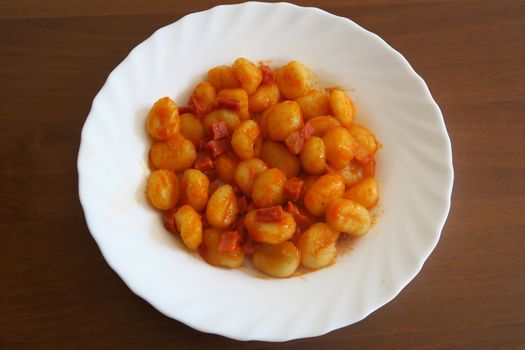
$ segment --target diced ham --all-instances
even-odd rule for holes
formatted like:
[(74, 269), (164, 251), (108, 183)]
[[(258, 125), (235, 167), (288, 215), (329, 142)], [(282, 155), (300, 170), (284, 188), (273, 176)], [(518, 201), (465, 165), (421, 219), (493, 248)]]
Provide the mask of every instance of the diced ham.
[(206, 215), (201, 215), (201, 220), (203, 229), (204, 228), (206, 228), (211, 226), (207, 220), (207, 219)]
[(195, 169), (201, 170), (201, 171), (213, 169), (214, 165), (212, 160), (208, 151), (204, 150), (200, 151), (198, 151), (194, 165)]
[(214, 180), (216, 181), (211, 182), (209, 186), (209, 195), (213, 194), (217, 188), (218, 188), (223, 185), (223, 182), (219, 180)]
[(244, 194), (243, 193), (242, 191), (236, 183), (232, 183), (230, 184), (232, 187), (233, 191), (236, 196), (240, 196)]
[(238, 212), (239, 214), (243, 214), (247, 212), (248, 206), (248, 201), (246, 197), (244, 195), (240, 197), (237, 202), (238, 208)]
[(233, 98), (230, 97), (218, 96), (215, 102), (218, 109), (227, 109), (239, 112), (241, 108), (241, 104), (240, 100)]
[(209, 141), (206, 145), (206, 149), (210, 152), (210, 155), (214, 158), (228, 150), (230, 147), (230, 143), (228, 139), (224, 138), (221, 139)]
[(195, 113), (193, 107), (189, 106), (182, 106), (178, 107), (178, 112), (180, 115), (186, 113)]
[(162, 216), (164, 225), (165, 227), (170, 233), (177, 234), (177, 230), (175, 220), (175, 216), (173, 211), (167, 211), (169, 212), (164, 212)]
[(258, 209), (253, 202), (254, 201), (250, 202), (249, 203), (247, 208), (247, 212), (251, 211), (256, 210)]
[(262, 83), (267, 84), (271, 84), (275, 83), (276, 76), (276, 72), (268, 66), (264, 65), (263, 64), (260, 68), (262, 73)]
[(351, 241), (354, 236), (353, 236), (349, 234), (340, 234), (336, 242), (337, 245), (345, 245)]
[(237, 231), (241, 234), (243, 241), (247, 239), (247, 231), (244, 222), (244, 216), (240, 216), (233, 226), (233, 230), (236, 231)]
[(307, 230), (313, 223), (313, 220), (302, 212), (297, 206), (290, 201), (288, 201), (287, 210), (293, 217), (298, 227), (303, 231)]
[(292, 177), (285, 182), (283, 190), (284, 194), (284, 197), (289, 200), (295, 202), (300, 198), (300, 195), (304, 186), (304, 181), (296, 177)]
[(290, 151), (294, 154), (299, 154), (303, 147), (306, 140), (308, 140), (314, 134), (314, 129), (312, 125), (307, 122), (301, 129), (292, 133), (285, 139), (285, 143)]
[(217, 251), (221, 253), (227, 253), (240, 252), (241, 249), (240, 244), (241, 238), (241, 234), (237, 231), (230, 231), (222, 234), (221, 239), (217, 248)]
[(301, 133), (305, 141), (312, 137), (313, 134), (315, 130), (313, 126), (311, 124), (307, 122), (303, 127), (301, 130)]
[(328, 164), (327, 165), (326, 167), (327, 173), (335, 173), (339, 172), (340, 169), (338, 169)]
[(283, 219), (283, 210), (281, 206), (272, 206), (274, 207), (263, 208), (256, 210), (256, 217), (258, 221), (263, 222), (274, 222), (279, 221)]
[(253, 255), (254, 252), (257, 246), (257, 243), (251, 239), (252, 238), (248, 235), (246, 235), (246, 237), (242, 246), (242, 250), (245, 254), (245, 255), (249, 256)]
[(294, 234), (290, 240), (294, 245), (298, 245), (299, 239), (302, 233), (302, 231), (297, 225)]
[(206, 105), (202, 102), (195, 96), (191, 96), (189, 101), (189, 105), (194, 111), (195, 115), (199, 118), (205, 117), (204, 116), (206, 112)]
[(209, 130), (212, 140), (215, 140), (227, 137), (229, 135), (228, 130), (225, 123), (221, 121), (219, 122), (213, 122), (210, 127)]
[(299, 154), (302, 149), (304, 145), (304, 139), (299, 131), (296, 131), (292, 133), (285, 139), (285, 143), (290, 151), (294, 154)]
[(374, 177), (375, 175), (375, 170), (376, 162), (374, 156), (369, 156), (367, 159), (367, 161), (364, 165), (363, 162), (361, 162), (359, 163), (363, 164), (363, 176), (366, 177)]

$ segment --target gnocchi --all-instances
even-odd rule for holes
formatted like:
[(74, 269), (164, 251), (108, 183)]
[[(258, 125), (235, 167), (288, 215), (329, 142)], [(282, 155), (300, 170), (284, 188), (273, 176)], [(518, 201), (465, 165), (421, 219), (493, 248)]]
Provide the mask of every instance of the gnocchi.
[(276, 168), (272, 168), (264, 171), (258, 176), (253, 184), (252, 192), (251, 195), (253, 203), (258, 207), (269, 207), (277, 205), (281, 205), (284, 201), (284, 194), (283, 192), (285, 183), (287, 178), (284, 172)]
[(177, 236), (189, 250), (197, 251), (208, 264), (228, 268), (239, 268), (247, 255), (256, 269), (269, 276), (277, 278), (291, 277), (308, 270), (324, 268), (334, 263), (338, 254), (336, 243), (340, 236), (360, 236), (369, 231), (372, 223), (370, 211), (379, 203), (380, 187), (375, 175), (376, 155), (381, 146), (375, 135), (363, 125), (356, 123), (356, 106), (342, 88), (322, 88), (308, 68), (296, 60), (279, 67), (271, 68), (261, 61), (258, 65), (241, 56), (229, 65), (213, 67), (208, 71), (206, 80), (195, 86), (186, 105), (179, 106), (167, 96), (154, 102), (146, 117), (146, 129), (153, 142), (147, 156), (151, 170), (144, 193), (152, 207), (160, 211), (167, 230)]
[(282, 143), (277, 142), (268, 140), (266, 140), (262, 143), (261, 150), (261, 158), (268, 166), (277, 168), (281, 170), (285, 173), (287, 177), (293, 177), (298, 175), (301, 169), (301, 165), (299, 157), (290, 152), (288, 148)]
[(177, 229), (179, 233), (184, 244), (191, 250), (196, 250), (202, 242), (202, 223), (201, 216), (196, 212), (194, 208), (188, 205), (183, 205), (176, 211), (175, 216), (175, 221)]
[(356, 145), (355, 140), (350, 132), (345, 128), (341, 126), (337, 126), (327, 131), (323, 136), (326, 152), (326, 157), (329, 164), (338, 169), (344, 168), (351, 161), (354, 156)]
[(255, 155), (255, 143), (260, 133), (259, 127), (255, 121), (251, 120), (245, 120), (236, 128), (232, 135), (231, 144), (238, 157), (243, 160), (252, 159)]
[(350, 127), (353, 121), (355, 112), (355, 108), (351, 99), (347, 96), (345, 92), (339, 89), (333, 89), (330, 93), (329, 101), (331, 109), (333, 116), (337, 118), (344, 127)]
[(239, 162), (237, 157), (233, 153), (229, 152), (226, 152), (221, 154), (215, 158), (215, 170), (217, 175), (222, 182), (229, 184), (234, 184), (234, 172)]
[(155, 103), (149, 112), (147, 119), (147, 130), (150, 136), (157, 140), (166, 140), (173, 136), (179, 132), (181, 123), (177, 105), (168, 97), (163, 97)]
[(165, 142), (158, 142), (153, 145), (150, 151), (150, 160), (153, 167), (157, 169), (166, 169), (176, 171), (176, 172), (181, 171), (192, 166), (196, 158), (196, 149), (192, 142), (183, 137), (181, 134), (177, 134)]
[(262, 73), (260, 69), (254, 64), (250, 61), (244, 58), (238, 58), (233, 65), (233, 69), (234, 73), (242, 88), (249, 95), (253, 94), (257, 89), (262, 80)]
[(248, 103), (250, 112), (262, 112), (279, 101), (280, 97), (280, 93), (278, 88), (276, 84), (272, 84), (262, 83), (253, 94), (249, 96)]
[(226, 228), (232, 224), (238, 212), (237, 199), (231, 186), (226, 184), (219, 187), (215, 191), (211, 196), (206, 207), (206, 214), (207, 222), (212, 226), (218, 228)]
[(218, 109), (206, 115), (203, 120), (202, 123), (206, 131), (208, 131), (213, 123), (220, 122), (224, 122), (229, 133), (232, 134), (234, 130), (238, 127), (241, 121), (239, 115), (235, 112), (231, 110), (227, 109)]
[(267, 165), (262, 160), (257, 158), (246, 160), (239, 163), (234, 172), (234, 178), (235, 182), (239, 187), (244, 194), (251, 197), (253, 185), (256, 179), (260, 174), (268, 169)]
[(179, 201), (180, 193), (179, 181), (176, 175), (172, 171), (163, 169), (162, 170), (158, 170), (152, 173), (149, 178), (147, 183), (146, 192), (150, 203), (156, 208), (162, 210), (166, 210), (173, 209)]
[(244, 260), (245, 254), (241, 249), (230, 251), (219, 251), (219, 246), (221, 242), (222, 235), (227, 232), (213, 227), (210, 227), (204, 230), (202, 243), (200, 247), (200, 253), (204, 260), (210, 264), (216, 266), (231, 268), (235, 268), (241, 266)]
[(297, 102), (301, 110), (304, 120), (308, 120), (315, 117), (329, 115), (331, 111), (330, 106), (330, 102), (328, 96), (324, 93), (318, 90), (311, 90), (308, 94), (295, 99), (295, 102)]
[(239, 88), (235, 89), (224, 89), (218, 92), (217, 96), (217, 100), (218, 104), (223, 103), (230, 108), (233, 108), (238, 115), (240, 120), (244, 120), (249, 119), (248, 99), (248, 95), (245, 90)]
[(367, 232), (370, 228), (371, 220), (368, 210), (363, 206), (357, 203), (347, 199), (339, 198), (329, 203), (328, 207), (326, 209), (326, 223), (333, 229), (337, 231), (359, 236)]
[(293, 132), (298, 130), (302, 127), (303, 123), (301, 111), (296, 101), (286, 101), (273, 105), (268, 111), (265, 118), (265, 126), (268, 137), (272, 140), (277, 141), (284, 141)]
[(197, 146), (204, 143), (206, 139), (206, 135), (207, 133), (203, 125), (199, 119), (193, 114), (189, 113), (185, 113), (180, 116), (181, 124), (180, 133), (187, 139)]
[(300, 263), (300, 253), (296, 246), (291, 241), (286, 241), (276, 244), (262, 244), (256, 248), (252, 258), (253, 263), (255, 267), (270, 276), (281, 278), (290, 276), (295, 272)]
[(192, 207), (197, 211), (200, 212), (204, 210), (208, 201), (209, 191), (209, 180), (207, 176), (199, 170), (195, 169), (186, 169), (183, 174), (181, 183), (182, 193), (182, 197), (183, 201)]
[(324, 143), (322, 139), (314, 136), (305, 142), (304, 146), (300, 154), (300, 158), (303, 169), (308, 173), (313, 174), (322, 174), (326, 169), (326, 152)]
[(305, 194), (304, 199), (304, 204), (307, 210), (314, 216), (319, 216), (323, 214), (327, 206), (330, 202), (343, 196), (345, 187), (342, 177), (339, 174), (334, 173), (321, 176), (315, 183), (313, 183)]
[(292, 237), (296, 228), (296, 224), (291, 214), (284, 212), (281, 220), (268, 222), (262, 221), (257, 217), (257, 210), (252, 210), (246, 214), (244, 221), (245, 226), (252, 239), (256, 241), (271, 244), (277, 244), (286, 241)]
[(237, 78), (234, 69), (228, 66), (219, 66), (215, 67), (208, 71), (208, 82), (213, 86), (216, 91), (219, 91), (225, 89), (232, 89), (241, 87)]
[(299, 237), (298, 246), (301, 258), (301, 264), (310, 269), (319, 269), (327, 266), (335, 260), (337, 252), (336, 249), (336, 243), (340, 233), (324, 223), (315, 223)]
[(311, 73), (302, 63), (295, 61), (291, 61), (286, 65), (278, 69), (276, 73), (276, 81), (281, 94), (286, 98), (292, 100), (305, 95), (312, 89), (313, 82)]
[(362, 205), (368, 209), (370, 209), (376, 206), (379, 200), (379, 185), (376, 179), (372, 177), (366, 177), (360, 181), (360, 182), (349, 188), (346, 191), (343, 197), (347, 199), (351, 200)]

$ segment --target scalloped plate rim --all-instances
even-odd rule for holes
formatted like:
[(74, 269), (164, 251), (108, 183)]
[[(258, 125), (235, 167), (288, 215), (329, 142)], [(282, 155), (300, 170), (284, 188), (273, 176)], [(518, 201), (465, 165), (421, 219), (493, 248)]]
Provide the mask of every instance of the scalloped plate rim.
[[(416, 72), (404, 56), (378, 35), (362, 27), (350, 19), (336, 15), (316, 7), (305, 7), (285, 2), (269, 3), (253, 1), (234, 4), (224, 4), (215, 6), (208, 9), (187, 14), (176, 21), (159, 28), (132, 49), (129, 53), (111, 72), (94, 98), (90, 110), (82, 128), (77, 164), (79, 191), (79, 197), (89, 231), (105, 260), (111, 268), (128, 287), (132, 292), (147, 302), (164, 315), (199, 331), (228, 337), (233, 339), (245, 341), (251, 340), (270, 341), (285, 341), (320, 336), (330, 332), (359, 322), (391, 301), (416, 277), (423, 267), (427, 259), (431, 255), (438, 243), (451, 207), (451, 198), (454, 180), (454, 174), (451, 142), (442, 113), (423, 78)], [(226, 8), (240, 6), (250, 6), (254, 4), (262, 4), (272, 6), (282, 6), (314, 11), (321, 15), (330, 16), (334, 19), (345, 21), (347, 25), (354, 26), (368, 35), (374, 40), (379, 41), (384, 48), (392, 52), (402, 62), (406, 72), (416, 79), (419, 86), (424, 92), (429, 104), (433, 107), (434, 112), (438, 114), (442, 133), (447, 137), (448, 176), (447, 198), (442, 216), (440, 220), (440, 226), (428, 251), (422, 252), (419, 256), (418, 264), (412, 269), (412, 273), (407, 275), (403, 280), (397, 284), (397, 288), (391, 296), (357, 316), (353, 322), (339, 324), (335, 327), (329, 326), (316, 332), (309, 331), (306, 335), (299, 337), (275, 337), (271, 335), (261, 338), (244, 337), (235, 332), (219, 332), (213, 328), (204, 327), (197, 323), (175, 317), (161, 305), (141, 293), (130, 278), (124, 274), (107, 252), (102, 241), (94, 233), (93, 225), (88, 219), (89, 206), (82, 200), (83, 193), (86, 189), (83, 184), (81, 152), (87, 125), (101, 95), (110, 89), (110, 83), (112, 78), (126, 63), (135, 52), (160, 32), (177, 23), (189, 20), (194, 16)]]

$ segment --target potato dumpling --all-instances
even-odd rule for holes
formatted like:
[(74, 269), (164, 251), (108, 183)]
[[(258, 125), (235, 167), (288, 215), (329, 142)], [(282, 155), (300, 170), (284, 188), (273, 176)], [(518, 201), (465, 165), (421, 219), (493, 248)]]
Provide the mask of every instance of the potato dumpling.
[(276, 72), (276, 81), (281, 94), (287, 99), (292, 100), (305, 95), (312, 89), (312, 77), (311, 72), (301, 63), (296, 61), (292, 61), (280, 68)]
[(371, 177), (367, 177), (355, 185), (349, 188), (345, 193), (343, 197), (347, 199), (351, 200), (364, 206), (365, 208), (370, 209), (376, 206), (379, 200), (379, 186), (378, 182), (375, 178)]
[(311, 269), (319, 269), (327, 266), (335, 260), (337, 252), (335, 245), (340, 234), (339, 232), (333, 229), (325, 223), (315, 223), (300, 236), (297, 246), (300, 252), (302, 265)]
[(326, 168), (326, 153), (325, 146), (323, 140), (319, 137), (314, 136), (307, 140), (304, 145), (300, 153), (300, 158), (303, 169), (307, 172), (311, 174), (321, 174), (325, 172)]
[(255, 157), (255, 148), (254, 150), (255, 143), (260, 134), (259, 127), (255, 121), (251, 120), (245, 120), (237, 127), (233, 133), (231, 141), (232, 148), (240, 159), (245, 160)]
[(149, 201), (156, 209), (165, 210), (173, 209), (178, 203), (180, 196), (180, 190), (179, 181), (176, 175), (171, 170), (156, 170), (149, 177), (146, 188), (146, 193)]
[(206, 217), (209, 224), (214, 227), (219, 228), (226, 228), (232, 224), (238, 212), (238, 208), (237, 199), (231, 186), (226, 184), (217, 188), (210, 198), (206, 210)]
[(295, 220), (293, 218), (289, 213), (283, 211), (283, 216), (281, 220), (268, 222), (257, 220), (257, 210), (252, 210), (246, 214), (244, 221), (245, 226), (252, 239), (258, 242), (273, 244), (281, 243), (291, 238), (295, 232), (296, 226)]
[(330, 202), (343, 196), (345, 188), (343, 179), (339, 174), (331, 173), (322, 176), (309, 188), (304, 197), (304, 204), (307, 210), (314, 216), (321, 216), (325, 211), (326, 207)]
[(237, 112), (240, 119), (243, 120), (249, 119), (250, 116), (248, 106), (248, 96), (245, 90), (238, 88), (236, 89), (224, 89), (220, 91), (217, 95), (218, 100), (222, 98), (228, 99), (232, 99), (238, 101), (239, 105), (239, 109)]
[(223, 267), (234, 268), (241, 266), (245, 256), (242, 250), (230, 252), (220, 252), (218, 248), (221, 241), (221, 235), (226, 231), (212, 227), (204, 229), (203, 236), (203, 240), (200, 246), (200, 253), (204, 260), (211, 265)]
[(269, 108), (266, 113), (265, 122), (266, 132), (270, 139), (277, 141), (283, 141), (292, 133), (300, 129), (303, 125), (302, 115), (298, 104), (293, 101), (283, 101), (285, 102), (278, 103)]
[(236, 77), (234, 70), (230, 66), (221, 66), (215, 67), (208, 71), (208, 76), (207, 74), (208, 81), (215, 89), (218, 92), (224, 89), (230, 89), (239, 88), (240, 84)]
[(338, 172), (343, 178), (346, 187), (348, 188), (358, 183), (363, 178), (364, 174), (363, 167), (354, 160), (351, 160), (348, 165), (343, 168), (338, 170)]
[(273, 244), (262, 244), (257, 247), (252, 257), (253, 263), (257, 269), (270, 276), (275, 277), (282, 278), (291, 276), (296, 270), (300, 263), (300, 253), (296, 246), (291, 241), (286, 241), (281, 243), (272, 245)]
[(318, 90), (312, 90), (307, 94), (296, 99), (295, 100), (300, 107), (304, 120), (308, 120), (315, 117), (329, 115), (331, 111), (330, 108), (329, 98), (325, 93)]
[(262, 72), (255, 64), (248, 60), (244, 58), (238, 58), (233, 65), (233, 70), (237, 79), (240, 83), (241, 87), (246, 91), (248, 95), (252, 94), (256, 91), (260, 84), (262, 80)]
[(337, 169), (344, 168), (354, 156), (357, 145), (355, 139), (347, 129), (341, 126), (339, 126), (329, 130), (323, 135), (323, 139), (326, 150), (326, 156), (328, 164)]
[(241, 122), (238, 114), (232, 110), (224, 109), (218, 109), (208, 114), (204, 117), (202, 122), (206, 130), (210, 130), (211, 125), (216, 122), (224, 122), (228, 131), (231, 135), (235, 129), (239, 126), (240, 122)]
[(252, 199), (254, 204), (259, 208), (275, 206), (283, 204), (284, 200), (284, 192), (283, 194), (284, 185), (287, 179), (285, 173), (276, 168), (272, 168), (261, 173), (256, 179), (253, 185), (252, 192)]
[(321, 137), (328, 131), (342, 124), (335, 118), (331, 116), (321, 116), (315, 117), (307, 121), (312, 126), (314, 130), (313, 132), (313, 136), (317, 136)]
[(207, 133), (203, 125), (199, 119), (193, 114), (189, 113), (185, 113), (180, 116), (181, 122), (181, 128), (180, 132), (184, 137), (192, 142), (196, 146), (197, 146), (205, 142), (206, 137)]
[(205, 209), (208, 201), (209, 181), (208, 177), (203, 173), (199, 170), (195, 169), (186, 169), (183, 174), (181, 183), (182, 191), (182, 195), (183, 201), (193, 207), (196, 211), (200, 212)]
[(279, 101), (280, 97), (280, 93), (278, 88), (276, 84), (262, 83), (258, 88), (252, 95), (250, 95), (248, 100), (249, 104), (249, 111), (254, 112), (262, 112)]
[(301, 163), (298, 157), (295, 155), (282, 143), (277, 142), (269, 140), (265, 140), (262, 144), (261, 151), (261, 158), (269, 167), (273, 167), (277, 168), (281, 170), (285, 173), (287, 177), (294, 177), (298, 175), (301, 169)]
[(376, 139), (370, 131), (364, 127), (356, 124), (352, 124), (348, 129), (352, 135), (355, 139), (358, 145), (355, 154), (356, 159), (361, 160), (365, 160), (366, 158), (375, 154), (377, 150), (378, 146)]
[(180, 118), (177, 105), (168, 97), (163, 97), (156, 101), (148, 113), (147, 122), (147, 131), (154, 139), (163, 141), (168, 139), (180, 131)]
[(213, 110), (215, 102), (216, 95), (216, 91), (213, 85), (207, 82), (202, 82), (197, 85), (194, 90), (190, 99), (190, 104), (199, 112), (199, 116), (208, 114)]
[(202, 223), (201, 216), (196, 212), (194, 208), (189, 205), (183, 205), (176, 211), (175, 216), (175, 221), (177, 229), (179, 233), (184, 244), (191, 250), (196, 250), (202, 242)]
[(345, 92), (339, 89), (331, 89), (330, 94), (329, 101), (333, 116), (337, 118), (341, 123), (344, 127), (350, 127), (354, 119), (355, 111), (355, 107), (351, 99), (347, 96)]
[(181, 134), (177, 134), (164, 142), (156, 142), (152, 147), (150, 151), (150, 161), (154, 168), (159, 169), (165, 169), (172, 170), (176, 172), (181, 171), (192, 166), (196, 157), (196, 152), (195, 147), (192, 142), (183, 137)]
[(325, 215), (326, 223), (335, 230), (357, 236), (359, 236), (367, 232), (370, 228), (371, 220), (368, 210), (363, 206), (348, 199), (340, 198), (334, 200), (328, 204)]
[(267, 165), (262, 160), (257, 158), (250, 159), (240, 162), (234, 172), (234, 178), (235, 182), (239, 187), (243, 193), (247, 196), (251, 197), (253, 185), (256, 179), (260, 174), (268, 169)]
[(234, 172), (237, 166), (239, 161), (237, 157), (231, 152), (224, 152), (214, 159), (215, 165), (215, 170), (217, 174), (221, 181), (225, 183), (232, 184), (234, 183)]

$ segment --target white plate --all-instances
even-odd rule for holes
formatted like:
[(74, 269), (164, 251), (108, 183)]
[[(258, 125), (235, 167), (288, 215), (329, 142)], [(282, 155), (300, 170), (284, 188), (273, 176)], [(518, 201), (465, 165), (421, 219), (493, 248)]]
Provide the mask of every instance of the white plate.
[[(252, 2), (239, 5), (221, 6), (188, 16), (159, 30), (133, 50), (111, 74), (95, 99), (83, 129), (78, 161), (80, 199), (90, 231), (108, 263), (132, 290), (163, 313), (201, 331), (214, 333), (241, 340), (283, 341), (298, 338), (316, 336), (357, 322), (395, 297), (418, 272), (437, 243), (449, 209), (453, 177), (450, 142), (441, 113), (424, 82), (413, 70), (405, 59), (380, 38), (347, 19), (335, 16), (315, 8), (304, 8), (284, 3), (270, 4)], [(145, 129), (146, 112), (157, 98), (167, 95), (182, 103), (186, 101), (192, 87), (204, 78), (209, 67), (231, 63), (240, 55), (253, 60), (270, 59), (276, 66), (296, 58), (313, 70), (324, 83), (347, 87), (357, 107), (357, 121), (372, 129), (384, 146), (377, 156), (377, 177), (381, 185), (381, 214), (372, 230), (333, 266), (298, 278), (280, 279), (261, 279), (248, 269), (229, 270), (212, 267), (185, 249), (164, 231), (159, 214), (149, 207), (144, 196), (145, 180), (149, 172), (146, 163), (149, 144)]]

